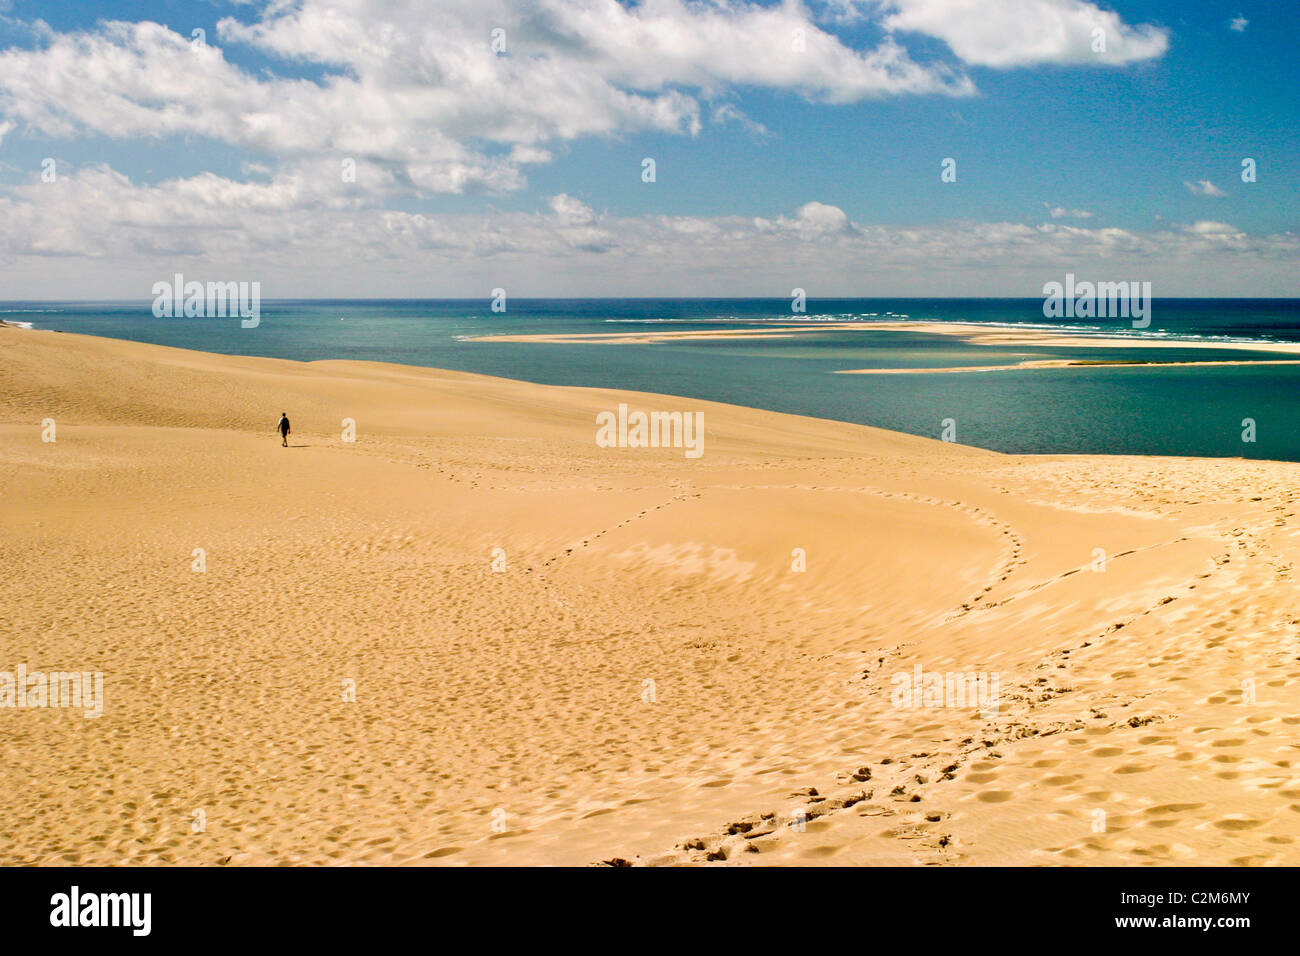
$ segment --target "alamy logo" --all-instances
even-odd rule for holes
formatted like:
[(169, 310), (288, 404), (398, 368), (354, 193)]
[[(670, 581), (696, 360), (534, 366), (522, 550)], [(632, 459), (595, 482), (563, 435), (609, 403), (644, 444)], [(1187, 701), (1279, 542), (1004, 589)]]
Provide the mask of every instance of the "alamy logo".
[(704, 432), (703, 412), (656, 412), (628, 411), (627, 404), (619, 404), (617, 412), (603, 411), (596, 415), (596, 442), (599, 447), (642, 448), (684, 448), (686, 458), (699, 458), (703, 453)]
[(958, 708), (977, 707), (982, 717), (992, 717), (998, 713), (999, 673), (973, 672), (924, 672), (919, 663), (914, 666), (912, 673), (900, 672), (892, 677), (894, 688), (891, 699), (894, 707), (911, 709), (928, 708)]
[(29, 673), (25, 664), (19, 664), (15, 672), (0, 671), (0, 707), (21, 708), (82, 707), (85, 718), (99, 718), (103, 712), (103, 672), (49, 672), (33, 671)]
[(56, 927), (130, 927), (134, 936), (148, 936), (151, 931), (151, 893), (81, 893), (78, 886), (73, 885), (68, 893), (56, 893), (51, 898), (50, 925)]
[(158, 281), (152, 287), (154, 316), (160, 318), (211, 318), (240, 317), (242, 328), (256, 328), (260, 322), (260, 282), (209, 282), (205, 284), (197, 281), (186, 282), (182, 274), (176, 273), (171, 283)]
[(1076, 282), (1074, 273), (1068, 273), (1064, 284), (1054, 281), (1045, 282), (1042, 292), (1044, 297), (1043, 314), (1049, 318), (1132, 318), (1132, 328), (1146, 328), (1150, 326), (1151, 282)]

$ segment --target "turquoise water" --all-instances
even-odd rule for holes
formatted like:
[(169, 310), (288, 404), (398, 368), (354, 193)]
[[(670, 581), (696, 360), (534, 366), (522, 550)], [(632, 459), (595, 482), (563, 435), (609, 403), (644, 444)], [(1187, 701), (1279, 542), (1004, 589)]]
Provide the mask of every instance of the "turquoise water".
[[(259, 327), (244, 330), (237, 319), (155, 319), (149, 303), (0, 303), (0, 318), (41, 328), (108, 336), (221, 353), (308, 360), (355, 359), (455, 369), (549, 384), (596, 386), (658, 392), (859, 423), (938, 438), (943, 418), (957, 420), (957, 441), (1002, 451), (1037, 453), (1117, 453), (1264, 458), (1300, 461), (1300, 365), (1268, 366), (1268, 359), (1295, 357), (1231, 351), (1233, 342), (1300, 341), (1300, 300), (1154, 300), (1150, 329), (1135, 331), (1125, 319), (1051, 323), (1042, 316), (1042, 299), (869, 299), (808, 301), (807, 315), (791, 316), (789, 300), (720, 299), (509, 300), (506, 313), (493, 313), (486, 300), (328, 300), (263, 302)], [(1215, 348), (1061, 350), (1041, 347), (996, 350), (965, 345), (950, 337), (879, 331), (825, 332), (795, 339), (701, 341), (622, 346), (469, 342), (466, 337), (492, 334), (632, 332), (664, 328), (719, 329), (753, 328), (754, 323), (816, 318), (869, 322), (902, 319), (1083, 328), (1114, 334), (1217, 343)], [(1192, 360), (1252, 360), (1252, 365), (1208, 368), (1098, 368), (928, 375), (846, 376), (833, 371), (869, 367), (943, 367), (1056, 358)], [(1257, 441), (1242, 442), (1242, 420), (1255, 420)]]

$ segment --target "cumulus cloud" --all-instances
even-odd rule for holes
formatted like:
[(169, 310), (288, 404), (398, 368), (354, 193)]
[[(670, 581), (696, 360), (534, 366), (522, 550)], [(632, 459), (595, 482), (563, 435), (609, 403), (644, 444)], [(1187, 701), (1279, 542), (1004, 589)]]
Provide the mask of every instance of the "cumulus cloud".
[[(522, 294), (785, 294), (796, 285), (816, 294), (861, 294), (864, 290), (923, 295), (978, 291), (990, 294), (1035, 294), (1042, 282), (1067, 270), (1124, 278), (1165, 278), (1182, 294), (1196, 294), (1195, 276), (1216, 275), (1215, 293), (1249, 292), (1249, 281), (1284, 288), (1300, 248), (1296, 235), (1252, 236), (1227, 223), (1206, 221), (1148, 231), (1058, 223), (956, 222), (897, 227), (854, 221), (841, 207), (816, 201), (766, 216), (618, 216), (598, 211), (571, 194), (554, 194), (535, 211), (435, 215), (385, 208), (374, 198), (314, 189), (311, 175), (278, 174), (260, 183), (238, 183), (210, 173), (150, 185), (138, 184), (106, 166), (86, 167), (49, 184), (34, 179), (0, 200), (0, 279), (15, 297), (44, 297), (75, 294), (144, 297), (153, 281), (179, 270), (200, 278), (261, 280), (265, 297), (332, 294), (475, 295), (500, 285)], [(78, 257), (74, 276), (66, 268), (68, 257)]]
[(782, 227), (788, 226), (806, 237), (818, 237), (848, 234), (853, 231), (847, 214), (839, 207), (812, 201), (800, 207), (794, 220), (790, 222), (782, 220), (778, 223)]
[(1195, 195), (1207, 198), (1224, 198), (1228, 194), (1222, 190), (1207, 179), (1203, 179), (1195, 182), (1185, 182), (1184, 184), (1189, 191)]
[(1249, 20), (1241, 16), (1237, 16), (1230, 21), (1229, 29), (1236, 32), (1244, 32), (1249, 24)]
[[(888, 95), (970, 96), (976, 89), (959, 65), (914, 60), (898, 38), (912, 31), (944, 39), (963, 62), (987, 66), (1017, 66), (1041, 62), (1120, 63), (1160, 54), (1166, 38), (1155, 26), (1127, 26), (1116, 15), (1077, 0), (837, 0), (838, 10), (874, 17), (891, 35), (860, 48), (847, 44), (799, 0), (763, 3), (752, 0), (646, 0), (633, 6), (606, 0), (284, 0), (219, 21), (214, 43), (201, 43), (158, 23), (108, 21), (88, 30), (60, 34), (42, 25), (36, 48), (0, 50), (0, 123), (60, 139), (88, 133), (118, 138), (206, 137), (292, 163), (326, 154), (387, 166), (392, 182), (416, 194), (513, 191), (526, 185), (522, 165), (548, 162), (554, 144), (581, 138), (648, 131), (691, 135), (700, 130), (705, 107), (738, 88), (789, 91), (811, 101), (840, 104)], [(275, 67), (255, 74), (232, 63), (218, 43), (268, 55)], [(714, 123), (734, 123), (761, 135), (767, 130), (724, 101), (711, 107)], [(1092, 29), (1105, 30), (1106, 53), (1091, 52)]]
[[(49, 33), (36, 48), (0, 50), (0, 119), (55, 138), (90, 133), (117, 138), (200, 136), (290, 160), (327, 153), (390, 166), (395, 179), (419, 194), (516, 190), (525, 184), (520, 165), (549, 161), (550, 145), (583, 137), (648, 131), (692, 135), (701, 129), (702, 105), (739, 87), (789, 91), (812, 101), (837, 103), (908, 94), (970, 95), (975, 87), (958, 69), (939, 63), (919, 64), (892, 38), (858, 50), (815, 23), (798, 0), (773, 5), (741, 0), (647, 0), (632, 7), (605, 0), (303, 0), (266, 5), (249, 22), (229, 16), (219, 21), (216, 41), (269, 55), (276, 69), (254, 74), (231, 63), (220, 45), (199, 43), (158, 23), (108, 22), (80, 33)], [(762, 130), (731, 105), (716, 106), (713, 118)], [(320, 73), (316, 80), (297, 75), (303, 65)]]
[[(854, 221), (843, 208), (816, 200), (756, 216), (613, 216), (566, 192), (539, 199), (526, 211), (429, 214), (412, 197), (523, 190), (529, 166), (547, 163), (579, 138), (657, 134), (692, 136), (707, 122), (768, 134), (733, 103), (743, 91), (762, 89), (829, 105), (900, 96), (966, 97), (977, 92), (966, 67), (1016, 68), (1042, 63), (1114, 66), (1162, 55), (1168, 34), (1077, 0), (569, 0), (276, 0), (239, 6), (203, 45), (160, 23), (105, 22), (74, 33), (28, 23), (34, 46), (0, 50), (0, 137), (190, 139), (200, 162), (206, 140), (244, 151), (239, 179), (209, 171), (144, 185), (105, 165), (88, 165), (50, 184), (32, 180), (0, 194), (0, 277), (13, 295), (58, 296), (83, 281), (82, 295), (132, 295), (173, 270), (266, 279), (265, 295), (466, 294), (509, 282), (545, 294), (753, 294), (787, 282), (860, 293), (873, 277), (899, 293), (943, 293), (950, 277), (995, 276), (1002, 294), (1041, 286), (1041, 271), (1061, 261), (1130, 257), (1139, 262), (1204, 253), (1248, 259), (1266, 270), (1297, 251), (1294, 237), (1252, 237), (1204, 223), (1149, 233), (1083, 228), (1055, 220), (1088, 218), (1088, 211), (1048, 204), (1052, 222), (1037, 226), (1001, 222), (889, 227)], [(953, 55), (913, 57), (908, 48), (918, 34), (947, 42)], [(836, 24), (868, 19), (871, 29), (835, 32)], [(256, 53), (257, 71), (238, 65)], [(1106, 49), (1092, 48), (1100, 28)]]
[(1119, 15), (1084, 0), (866, 0), (885, 11), (884, 25), (888, 30), (917, 32), (943, 40), (961, 60), (968, 64), (998, 68), (1021, 67), (1047, 63), (1117, 65), (1160, 57), (1168, 47), (1168, 31), (1152, 24), (1130, 26)]

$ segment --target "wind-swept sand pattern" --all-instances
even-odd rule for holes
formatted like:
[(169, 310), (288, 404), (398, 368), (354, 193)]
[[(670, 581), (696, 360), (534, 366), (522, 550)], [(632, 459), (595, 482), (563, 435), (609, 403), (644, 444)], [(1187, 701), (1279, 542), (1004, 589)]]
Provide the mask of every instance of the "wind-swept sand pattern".
[[(0, 328), (0, 569), (5, 579), (0, 668), (103, 670), (104, 716), (2, 708), (6, 772), (0, 854), (4, 863), (411, 863), (1294, 864), (1300, 816), (1296, 465), (1251, 461), (1003, 455), (874, 429), (670, 397), (532, 385), (460, 373), (363, 363), (231, 358), (118, 341)], [(705, 412), (705, 453), (597, 447), (594, 417), (622, 401), (634, 408)], [(894, 682), (920, 664), (925, 671), (996, 672), (999, 708), (894, 706)], [(288, 451), (272, 430), (282, 409), (295, 423)], [(342, 419), (356, 420), (356, 443), (341, 440)], [(45, 418), (57, 422), (57, 442), (41, 441)]]

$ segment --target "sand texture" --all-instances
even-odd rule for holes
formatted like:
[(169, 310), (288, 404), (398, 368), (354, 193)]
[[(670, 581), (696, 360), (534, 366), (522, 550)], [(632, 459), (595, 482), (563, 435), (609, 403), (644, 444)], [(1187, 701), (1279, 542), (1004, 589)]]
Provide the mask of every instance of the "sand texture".
[[(7, 864), (586, 864), (603, 862), (744, 864), (1295, 864), (1300, 861), (1300, 612), (1297, 465), (1234, 460), (1010, 456), (885, 431), (665, 396), (533, 385), (452, 372), (342, 361), (308, 363), (232, 357), (0, 327), (0, 669), (102, 671), (103, 716), (66, 709), (0, 708), (5, 774), (0, 789), (0, 862)], [(623, 402), (633, 409), (704, 412), (705, 452), (597, 446), (595, 417)], [(997, 713), (962, 704), (901, 706), (897, 687), (921, 672), (981, 672), (998, 677)], [(272, 430), (282, 410), (295, 426), (286, 450)]]

